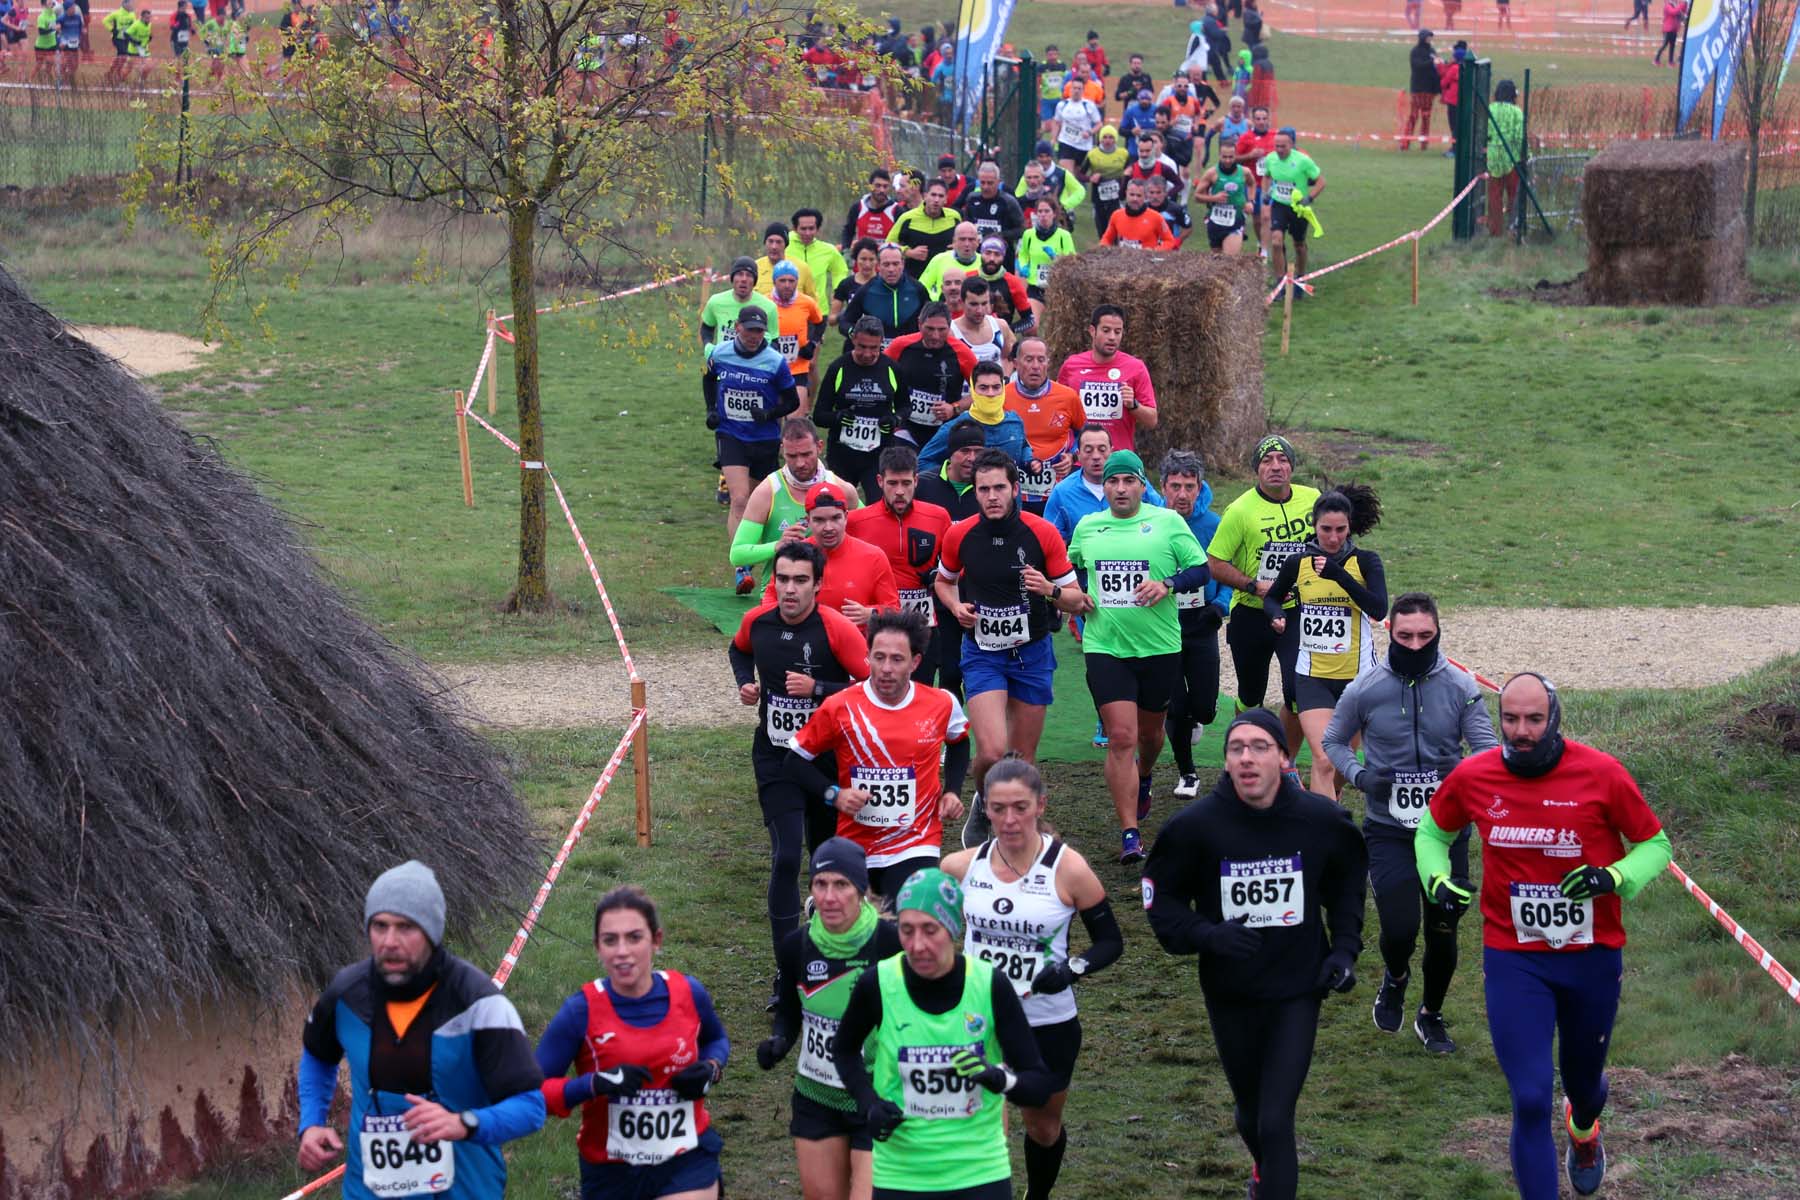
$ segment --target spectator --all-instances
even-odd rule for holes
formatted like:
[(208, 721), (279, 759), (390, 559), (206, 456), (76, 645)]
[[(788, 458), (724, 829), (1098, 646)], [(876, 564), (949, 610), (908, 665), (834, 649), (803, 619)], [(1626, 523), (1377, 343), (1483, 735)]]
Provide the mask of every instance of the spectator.
[(1488, 112), (1490, 120), (1487, 148), (1488, 192), (1487, 218), (1489, 235), (1497, 237), (1514, 222), (1520, 181), (1519, 166), (1523, 154), (1524, 116), (1517, 104), (1517, 87), (1512, 79), (1502, 79), (1496, 86)]
[(1086, 53), (1090, 67), (1095, 78), (1102, 78), (1110, 74), (1110, 61), (1100, 42), (1099, 34), (1093, 30), (1089, 30), (1086, 35)]
[(1419, 144), (1422, 151), (1429, 145), (1429, 131), (1432, 108), (1441, 90), (1435, 51), (1431, 43), (1433, 32), (1428, 29), (1422, 29), (1410, 54), (1409, 108), (1400, 149), (1404, 152), (1408, 148), (1416, 127), (1419, 135)]
[(1218, 3), (1207, 5), (1202, 22), (1202, 35), (1206, 44), (1207, 69), (1222, 83), (1229, 79), (1230, 73), (1229, 62), (1232, 50), (1231, 42), (1221, 18)]
[(1263, 43), (1264, 25), (1263, 18), (1258, 5), (1258, 0), (1243, 0), (1244, 6), (1242, 16), (1242, 41), (1245, 46), (1252, 48)]
[(1272, 111), (1277, 107), (1275, 72), (1267, 43), (1260, 42), (1252, 48), (1252, 80), (1248, 100), (1250, 107), (1265, 106)]
[(1454, 157), (1454, 143), (1459, 131), (1458, 118), (1458, 106), (1461, 67), (1469, 55), (1467, 41), (1460, 40), (1455, 43), (1452, 61), (1437, 64), (1442, 100), (1447, 111), (1452, 147), (1445, 151), (1445, 157)]

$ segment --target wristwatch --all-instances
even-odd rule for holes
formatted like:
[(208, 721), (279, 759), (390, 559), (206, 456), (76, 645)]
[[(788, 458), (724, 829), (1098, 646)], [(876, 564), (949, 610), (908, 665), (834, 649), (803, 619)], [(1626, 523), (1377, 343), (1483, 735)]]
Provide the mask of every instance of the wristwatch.
[(841, 790), (839, 786), (835, 785), (829, 785), (823, 794), (824, 799), (827, 804), (834, 807)]
[(458, 1115), (468, 1136), (472, 1138), (479, 1132), (480, 1122), (478, 1115), (472, 1111), (463, 1111)]
[(1053, 602), (1058, 599), (1063, 588), (1062, 584), (1054, 584), (1052, 590), (1049, 594), (1049, 599)]
[(1072, 976), (1078, 979), (1083, 977), (1088, 969), (1088, 963), (1084, 956), (1076, 956), (1068, 959), (1068, 967)]

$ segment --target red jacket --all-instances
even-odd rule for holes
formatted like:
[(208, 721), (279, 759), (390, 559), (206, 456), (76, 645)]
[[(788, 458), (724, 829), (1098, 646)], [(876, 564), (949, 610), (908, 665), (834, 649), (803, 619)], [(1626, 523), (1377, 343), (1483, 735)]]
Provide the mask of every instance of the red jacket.
[(1437, 69), (1440, 82), (1441, 98), (1446, 107), (1456, 107), (1459, 101), (1460, 64), (1454, 61), (1439, 62)]

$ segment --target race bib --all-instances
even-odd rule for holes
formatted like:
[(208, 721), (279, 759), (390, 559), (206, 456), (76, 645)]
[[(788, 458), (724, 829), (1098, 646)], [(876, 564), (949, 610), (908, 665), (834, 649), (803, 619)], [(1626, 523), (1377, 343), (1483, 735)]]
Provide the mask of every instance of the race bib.
[(844, 1085), (833, 1060), (833, 1053), (839, 1021), (814, 1012), (802, 1010), (801, 1052), (798, 1064), (798, 1074), (828, 1087), (842, 1089)]
[(1312, 654), (1339, 654), (1348, 651), (1351, 615), (1348, 606), (1303, 604), (1299, 606), (1300, 633), (1299, 644), (1302, 650)]
[(1135, 248), (1143, 248), (1140, 240), (1128, 238), (1120, 238), (1117, 244), (1121, 246), (1127, 246)]
[(1038, 269), (1037, 278), (1037, 282), (1040, 287), (1046, 286), (1049, 278), (1051, 269), (1050, 264), (1043, 264)]
[(917, 782), (912, 767), (878, 767), (854, 766), (851, 770), (850, 784), (852, 788), (867, 791), (871, 798), (853, 817), (857, 823), (878, 828), (904, 828), (914, 823), (917, 813)]
[(778, 335), (775, 341), (776, 349), (785, 359), (792, 360), (796, 357), (799, 349), (799, 336), (795, 334)]
[(608, 1100), (607, 1154), (609, 1158), (635, 1166), (649, 1166), (664, 1163), (678, 1154), (697, 1148), (695, 1102), (681, 1099), (669, 1088), (643, 1089), (633, 1095)]
[(1108, 202), (1119, 200), (1121, 188), (1120, 180), (1114, 179), (1103, 179), (1096, 186), (1096, 198), (1101, 201)]
[(984, 934), (976, 930), (971, 937), (977, 944), (975, 955), (978, 959), (991, 965), (996, 972), (1009, 980), (1016, 994), (1022, 997), (1030, 992), (1032, 982), (1045, 965), (1047, 956), (1041, 947), (1023, 945), (1025, 939), (1014, 939), (983, 946)]
[(1128, 608), (1139, 607), (1135, 593), (1137, 588), (1148, 580), (1149, 566), (1148, 560), (1101, 560), (1095, 562), (1091, 577), (1096, 586), (1099, 606), (1103, 608)]
[(870, 416), (848, 416), (841, 421), (838, 434), (838, 444), (849, 450), (866, 452), (879, 447), (881, 434), (878, 418)]
[(1122, 418), (1123, 408), (1122, 385), (1117, 382), (1090, 382), (1082, 383), (1080, 390), (1086, 420), (1090, 422), (1116, 420)]
[(1266, 157), (1257, 161), (1256, 166), (1256, 173), (1258, 177), (1267, 179), (1268, 174)]
[(1438, 771), (1396, 773), (1388, 804), (1390, 813), (1399, 824), (1410, 829), (1418, 826), (1440, 783)]
[(945, 401), (942, 396), (917, 389), (911, 389), (908, 398), (908, 419), (915, 423), (929, 425), (941, 425), (943, 421), (935, 415), (934, 409), (936, 405)]
[(1276, 542), (1272, 541), (1265, 544), (1259, 553), (1259, 566), (1256, 580), (1272, 582), (1289, 559), (1300, 553), (1304, 548), (1304, 542)]
[(1276, 203), (1291, 205), (1294, 188), (1294, 183), (1282, 181), (1274, 184), (1271, 196)]
[(925, 619), (928, 627), (936, 625), (935, 608), (931, 594), (926, 588), (903, 588), (898, 590), (902, 611), (915, 613)]
[(1028, 471), (1021, 473), (1021, 494), (1029, 499), (1046, 499), (1057, 481), (1054, 469), (1048, 462), (1040, 463), (1037, 471)]
[(1305, 902), (1301, 855), (1254, 860), (1221, 860), (1221, 908), (1224, 920), (1229, 921), (1244, 917), (1246, 926), (1253, 928), (1298, 926), (1304, 920)]
[(1009, 650), (1025, 644), (1030, 640), (1029, 614), (1027, 604), (991, 607), (977, 604), (974, 637), (979, 649), (991, 651)]
[(454, 1142), (417, 1143), (404, 1123), (404, 1116), (371, 1115), (364, 1116), (359, 1137), (364, 1186), (373, 1194), (384, 1197), (397, 1197), (438, 1194), (451, 1189), (455, 1178)]
[(1179, 610), (1190, 610), (1202, 608), (1205, 604), (1204, 588), (1176, 593), (1177, 606)]
[(754, 420), (754, 411), (758, 406), (759, 394), (752, 390), (732, 388), (725, 388), (722, 394), (721, 405), (724, 419), (741, 422), (750, 422)]
[(974, 1080), (960, 1077), (950, 1065), (950, 1058), (964, 1049), (979, 1049), (979, 1046), (900, 1046), (898, 1050), (898, 1063), (902, 1086), (902, 1111), (907, 1118), (936, 1119), (969, 1117), (980, 1111), (984, 1102), (983, 1090)]
[(1211, 207), (1209, 215), (1209, 223), (1223, 227), (1234, 227), (1238, 220), (1238, 211), (1235, 205), (1229, 204), (1216, 204)]
[(780, 747), (788, 746), (796, 732), (803, 727), (817, 707), (814, 699), (775, 694), (767, 697), (766, 710), (766, 734), (771, 743)]
[(1000, 236), (1002, 229), (1001, 224), (996, 220), (978, 219), (975, 224), (982, 237), (993, 236)]
[(1570, 945), (1585, 945), (1593, 943), (1592, 910), (1591, 901), (1575, 901), (1564, 896), (1556, 884), (1513, 883), (1509, 885), (1510, 903), (1516, 939), (1522, 943), (1542, 940), (1555, 950)]

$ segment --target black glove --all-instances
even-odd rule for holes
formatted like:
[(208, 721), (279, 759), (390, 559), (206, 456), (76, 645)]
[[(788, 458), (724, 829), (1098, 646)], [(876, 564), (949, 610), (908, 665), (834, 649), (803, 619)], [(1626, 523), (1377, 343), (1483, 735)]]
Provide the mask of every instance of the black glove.
[(685, 1100), (699, 1100), (707, 1094), (715, 1081), (715, 1064), (710, 1060), (701, 1060), (681, 1070), (671, 1077), (670, 1085), (679, 1097)]
[(645, 1068), (635, 1064), (623, 1064), (604, 1071), (594, 1071), (588, 1076), (595, 1095), (614, 1099), (634, 1095), (650, 1081), (651, 1073)]
[(1354, 988), (1355, 980), (1353, 967), (1354, 957), (1347, 952), (1335, 951), (1327, 956), (1321, 964), (1315, 984), (1318, 989), (1346, 993)]
[(1050, 995), (1065, 991), (1072, 985), (1076, 977), (1066, 962), (1055, 962), (1044, 968), (1031, 982), (1031, 993), (1038, 995)]
[(1471, 893), (1448, 877), (1440, 875), (1434, 878), (1428, 891), (1431, 901), (1444, 913), (1459, 914), (1467, 910), (1471, 902)]
[(791, 1047), (791, 1040), (775, 1034), (761, 1042), (756, 1049), (756, 1058), (760, 1069), (767, 1071), (773, 1069), (786, 1055)]
[(1359, 776), (1357, 786), (1367, 801), (1385, 803), (1389, 800), (1395, 781), (1394, 775), (1389, 772), (1365, 769)]
[(870, 1135), (875, 1141), (886, 1141), (905, 1117), (900, 1107), (889, 1101), (879, 1099), (872, 1103), (864, 1115), (865, 1124)]
[(1589, 865), (1584, 865), (1568, 873), (1559, 884), (1563, 895), (1574, 900), (1583, 901), (1615, 892), (1620, 879), (1619, 873), (1612, 867), (1603, 868)]
[(802, 347), (799, 354), (801, 358), (809, 361), (815, 358), (818, 347), (816, 343), (809, 342), (806, 346)]
[(708, 410), (705, 420), (705, 426), (710, 431), (715, 431), (719, 428), (720, 418), (716, 411)]
[(1248, 928), (1246, 917), (1240, 917), (1213, 926), (1203, 938), (1203, 951), (1217, 957), (1233, 960), (1248, 958), (1260, 948), (1262, 937), (1261, 930)]
[(989, 1063), (981, 1053), (975, 1050), (964, 1049), (951, 1056), (950, 1065), (961, 1078), (969, 1079), (990, 1092), (1002, 1095), (1017, 1083), (1017, 1076), (1004, 1066)]

